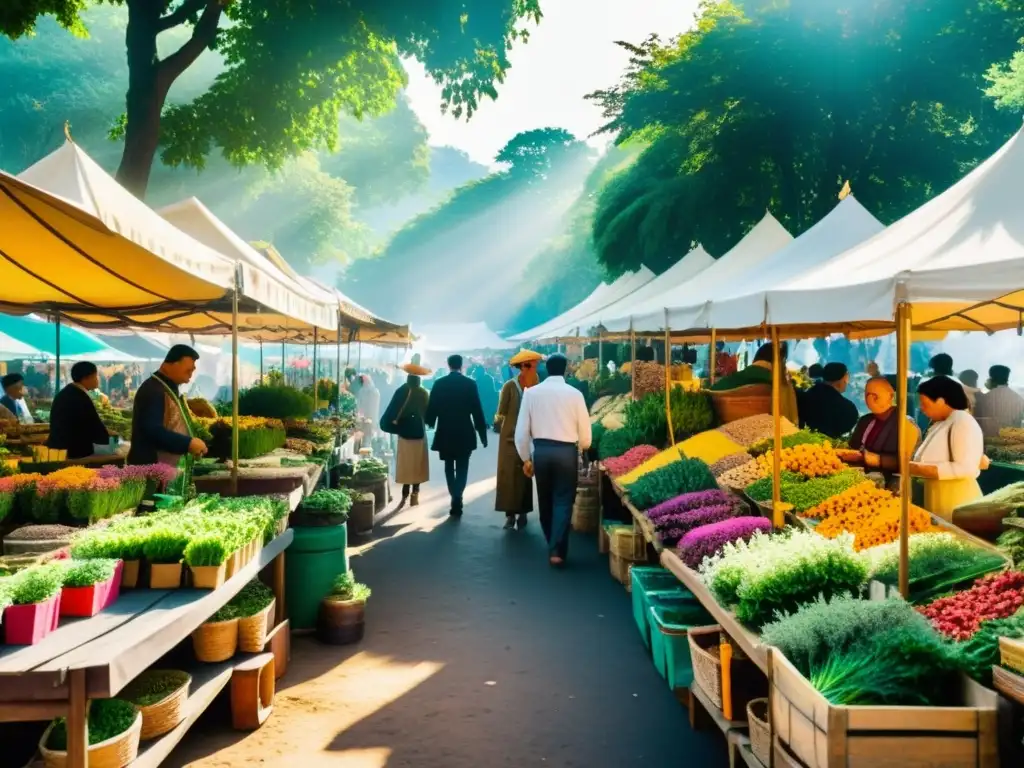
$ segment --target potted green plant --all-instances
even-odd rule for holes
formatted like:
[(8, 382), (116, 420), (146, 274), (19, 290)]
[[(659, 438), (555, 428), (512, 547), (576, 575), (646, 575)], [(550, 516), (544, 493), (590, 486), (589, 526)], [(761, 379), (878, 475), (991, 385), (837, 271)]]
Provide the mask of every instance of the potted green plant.
[(178, 670), (157, 670), (146, 670), (121, 691), (120, 697), (136, 706), (142, 717), (141, 740), (146, 741), (160, 736), (170, 731), (183, 721), (185, 717), (184, 705), (187, 701), (192, 678), (186, 672)]
[[(88, 732), (87, 765), (106, 768), (127, 766), (137, 758), (143, 717), (133, 704), (120, 699), (94, 699), (88, 703)], [(67, 727), (65, 717), (54, 719), (45, 731), (39, 743), (39, 748), (47, 768), (63, 768), (67, 763)]]
[(108, 559), (121, 561), (121, 588), (131, 589), (137, 586), (143, 550), (144, 537), (138, 531), (111, 532), (101, 529), (88, 529), (73, 537), (70, 549), (71, 558), (78, 560)]
[(362, 534), (372, 532), (376, 510), (376, 496), (372, 493), (357, 493), (353, 499), (352, 506), (348, 519), (348, 530), (353, 537)]
[(63, 584), (63, 565), (58, 563), (30, 567), (10, 577), (8, 586), (10, 605), (4, 610), (5, 640), (8, 645), (34, 645), (56, 629), (59, 623), (61, 591)]
[(238, 646), (240, 651), (248, 653), (262, 653), (273, 621), (273, 615), (276, 601), (273, 592), (257, 578), (247, 584), (229, 604), (238, 618)]
[(206, 663), (218, 663), (229, 659), (234, 656), (238, 648), (238, 636), (239, 620), (235, 608), (229, 603), (214, 614), (196, 629), (192, 634), (193, 647), (197, 660)]
[(189, 567), (192, 578), (192, 586), (198, 589), (216, 589), (225, 582), (226, 564), (230, 553), (222, 536), (210, 533), (197, 536), (191, 539), (185, 548), (183, 554), (185, 562)]
[(303, 499), (291, 516), (291, 526), (296, 527), (318, 527), (342, 525), (347, 521), (352, 504), (352, 496), (347, 490), (341, 489), (328, 490), (324, 489), (316, 491)]
[(351, 571), (337, 577), (333, 583), (331, 591), (321, 602), (318, 614), (316, 630), (317, 638), (322, 642), (335, 645), (351, 644), (361, 640), (364, 634), (366, 603), (371, 594), (370, 588), (366, 585), (355, 581)]
[(113, 559), (93, 559), (69, 562), (64, 571), (63, 586), (60, 604), (60, 615), (71, 617), (91, 617), (103, 610), (117, 600), (120, 590), (122, 561)]
[(341, 478), (340, 485), (361, 492), (372, 492), (375, 497), (376, 509), (380, 510), (386, 506), (388, 499), (388, 465), (381, 460), (371, 457), (366, 457), (359, 460), (355, 466), (352, 476), (347, 478)]
[(176, 589), (180, 587), (182, 572), (182, 560), (185, 549), (189, 542), (189, 536), (182, 531), (168, 526), (152, 529), (147, 533), (143, 546), (143, 553), (149, 566), (149, 586), (153, 589)]

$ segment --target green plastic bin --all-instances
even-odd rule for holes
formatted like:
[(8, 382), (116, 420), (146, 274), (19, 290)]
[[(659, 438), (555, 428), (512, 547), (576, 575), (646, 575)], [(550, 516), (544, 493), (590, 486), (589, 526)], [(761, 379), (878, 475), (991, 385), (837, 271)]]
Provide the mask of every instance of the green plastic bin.
[(651, 644), (651, 629), (649, 615), (651, 604), (649, 596), (651, 592), (664, 592), (678, 594), (686, 593), (675, 575), (660, 566), (635, 566), (630, 570), (631, 576), (631, 591), (633, 614), (637, 627), (645, 646), (650, 650)]
[(287, 611), (292, 630), (315, 628), (320, 602), (329, 592), (335, 578), (349, 570), (347, 551), (347, 530), (345, 524), (336, 526), (293, 528), (294, 540), (287, 550), (285, 558)]
[(689, 627), (713, 625), (714, 620), (691, 593), (682, 598), (658, 598), (653, 600), (650, 610), (651, 620), (651, 639), (652, 657), (656, 668), (672, 690), (689, 687), (694, 679), (688, 637)]

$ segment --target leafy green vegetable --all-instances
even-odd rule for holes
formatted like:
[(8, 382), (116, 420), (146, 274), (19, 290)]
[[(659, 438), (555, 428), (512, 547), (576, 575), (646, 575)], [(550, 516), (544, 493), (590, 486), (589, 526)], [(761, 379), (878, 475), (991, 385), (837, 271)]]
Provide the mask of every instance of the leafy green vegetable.
[(707, 464), (699, 459), (682, 458), (677, 461), (643, 475), (630, 486), (629, 491), (630, 500), (640, 509), (646, 509), (681, 494), (717, 488), (717, 483)]
[(142, 707), (156, 704), (189, 682), (190, 677), (187, 673), (177, 670), (146, 670), (121, 691), (120, 697), (134, 705)]
[(254, 579), (247, 584), (240, 591), (229, 603), (239, 618), (243, 618), (255, 615), (262, 611), (274, 601), (274, 593), (258, 579)]
[(110, 580), (115, 574), (118, 561), (113, 559), (92, 559), (80, 561), (71, 561), (66, 567), (62, 584), (66, 587), (87, 587)]
[(374, 480), (388, 476), (388, 465), (381, 460), (371, 457), (367, 457), (359, 460), (355, 468), (354, 478), (358, 481)]
[(329, 596), (340, 600), (351, 601), (366, 601), (371, 595), (371, 590), (367, 585), (355, 581), (354, 576), (351, 572), (347, 572), (338, 576), (333, 583)]
[[(809, 429), (801, 429), (795, 433), (782, 436), (782, 445), (783, 449), (805, 444), (818, 445), (829, 442), (835, 447), (837, 442), (827, 436)], [(755, 456), (762, 455), (773, 449), (773, 438), (766, 438), (754, 443), (747, 451)]]
[(63, 564), (56, 563), (52, 564), (34, 566), (16, 574), (10, 579), (10, 598), (13, 605), (29, 605), (45, 602), (56, 596), (63, 586), (64, 570)]
[(186, 547), (190, 541), (187, 534), (168, 525), (150, 532), (143, 546), (144, 555), (149, 562), (160, 564), (173, 564), (181, 561)]
[(352, 495), (349, 491), (342, 489), (322, 489), (311, 494), (302, 501), (301, 507), (304, 512), (316, 514), (347, 515), (352, 505)]
[(623, 427), (619, 429), (608, 430), (603, 433), (598, 453), (601, 460), (623, 455), (631, 448), (643, 444), (642, 436), (629, 427)]
[(271, 386), (263, 385), (244, 390), (239, 395), (239, 415), (284, 419), (302, 419), (311, 417), (314, 409), (312, 397), (292, 387), (286, 386)]
[[(121, 699), (95, 699), (90, 701), (88, 720), (88, 740), (90, 746), (109, 740), (127, 731), (134, 723), (138, 714), (134, 705)], [(56, 751), (67, 751), (67, 732), (65, 718), (57, 718), (51, 731), (46, 745), (48, 749)]]
[(1024, 638), (1024, 608), (1006, 619), (993, 619), (982, 622), (978, 630), (967, 640), (958, 645), (958, 659), (961, 666), (968, 675), (987, 687), (992, 687), (992, 667), (999, 664), (1000, 658), (998, 642), (999, 637), (1019, 639)]
[(215, 534), (208, 534), (192, 538), (183, 551), (184, 560), (189, 566), (200, 567), (219, 566), (227, 560), (230, 554), (227, 546), (222, 536)]
[[(800, 475), (786, 471), (781, 472), (781, 501), (792, 504), (798, 512), (805, 511), (865, 480), (864, 475), (856, 470), (844, 470), (830, 476), (807, 479)], [(772, 499), (773, 482), (770, 476), (756, 481), (745, 488), (746, 494), (756, 501), (766, 502)]]

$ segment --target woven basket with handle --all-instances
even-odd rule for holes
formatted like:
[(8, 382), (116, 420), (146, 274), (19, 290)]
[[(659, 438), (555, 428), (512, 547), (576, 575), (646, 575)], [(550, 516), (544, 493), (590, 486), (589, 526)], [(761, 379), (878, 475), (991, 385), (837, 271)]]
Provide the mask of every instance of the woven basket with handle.
[(238, 649), (239, 631), (239, 620), (236, 618), (224, 621), (204, 623), (192, 633), (193, 646), (196, 657), (199, 661), (206, 663), (215, 663), (225, 661), (235, 655)]
[[(88, 746), (87, 752), (87, 765), (91, 768), (123, 768), (131, 764), (138, 754), (143, 718), (140, 712), (131, 726), (124, 732), (103, 742)], [(52, 721), (43, 734), (38, 746), (46, 768), (65, 768), (67, 761), (67, 752), (49, 750), (46, 745), (54, 725)]]

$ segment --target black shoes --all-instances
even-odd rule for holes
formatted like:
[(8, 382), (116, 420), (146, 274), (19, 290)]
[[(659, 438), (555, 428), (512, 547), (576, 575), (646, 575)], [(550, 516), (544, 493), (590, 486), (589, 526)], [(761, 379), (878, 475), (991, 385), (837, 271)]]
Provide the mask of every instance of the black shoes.
[(507, 514), (504, 526), (503, 525), (504, 530), (513, 530), (516, 526), (516, 518), (514, 514)]

